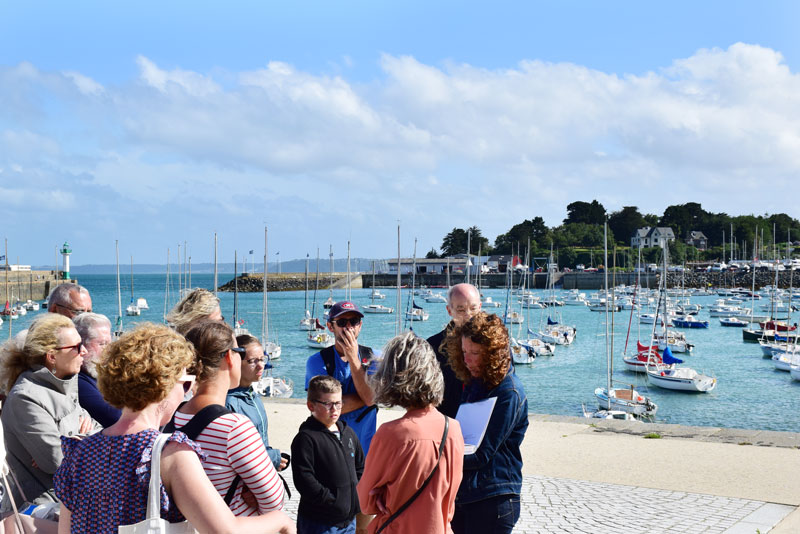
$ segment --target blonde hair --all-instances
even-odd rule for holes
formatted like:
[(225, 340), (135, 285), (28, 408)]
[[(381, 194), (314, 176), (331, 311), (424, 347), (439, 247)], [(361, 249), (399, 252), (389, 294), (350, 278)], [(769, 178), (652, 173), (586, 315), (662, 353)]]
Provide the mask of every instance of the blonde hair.
[(13, 342), (6, 343), (2, 349), (2, 382), (6, 386), (6, 391), (10, 391), (16, 381), (23, 372), (30, 369), (35, 365), (45, 365), (47, 353), (57, 346), (59, 332), (64, 329), (74, 329), (74, 325), (70, 319), (62, 315), (54, 313), (45, 313), (36, 318), (30, 326), (22, 347)]
[(106, 401), (117, 408), (128, 408), (135, 411), (141, 411), (149, 405), (160, 402), (166, 398), (186, 369), (191, 366), (194, 360), (194, 351), (190, 342), (167, 326), (150, 323), (141, 323), (133, 330), (126, 333), (119, 339), (108, 346), (97, 368), (99, 389)]
[(426, 340), (417, 337), (412, 331), (395, 337), (389, 341), (383, 352), (383, 358), (375, 374), (370, 377), (370, 384), (374, 390), (375, 403), (391, 406), (400, 406), (404, 408), (421, 408), (431, 405), (437, 406), (443, 401), (444, 383), (440, 367), (432, 348)]
[(202, 288), (196, 288), (189, 293), (167, 314), (166, 319), (179, 333), (184, 334), (187, 332), (193, 322), (206, 318), (213, 313), (219, 308), (219, 299), (211, 292)]

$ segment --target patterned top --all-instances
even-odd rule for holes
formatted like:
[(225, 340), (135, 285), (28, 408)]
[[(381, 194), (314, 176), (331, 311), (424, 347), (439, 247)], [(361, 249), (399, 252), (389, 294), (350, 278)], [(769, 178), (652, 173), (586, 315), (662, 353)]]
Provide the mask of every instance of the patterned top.
[[(152, 446), (160, 431), (150, 428), (138, 433), (115, 436), (108, 436), (98, 433), (82, 440), (62, 437), (63, 462), (55, 474), (54, 481), (56, 495), (71, 513), (71, 533), (116, 533), (119, 525), (130, 525), (145, 520), (146, 513)], [(185, 519), (161, 486), (161, 517), (170, 522), (179, 522)], [(205, 457), (198, 445), (181, 432), (175, 432), (167, 442), (184, 443), (193, 449), (203, 461)]]

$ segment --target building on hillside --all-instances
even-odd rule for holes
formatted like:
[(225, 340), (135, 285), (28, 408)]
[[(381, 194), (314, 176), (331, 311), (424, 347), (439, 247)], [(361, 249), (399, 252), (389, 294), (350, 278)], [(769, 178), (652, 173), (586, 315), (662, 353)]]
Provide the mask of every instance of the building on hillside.
[(685, 243), (694, 247), (699, 250), (706, 250), (708, 246), (708, 240), (702, 231), (691, 231), (687, 237)]
[(489, 256), (486, 265), (489, 273), (505, 273), (510, 263), (513, 268), (521, 263), (519, 256), (518, 255), (495, 255)]
[(636, 230), (631, 239), (631, 248), (640, 248), (662, 247), (668, 242), (675, 242), (675, 236), (673, 230), (669, 227), (646, 227)]

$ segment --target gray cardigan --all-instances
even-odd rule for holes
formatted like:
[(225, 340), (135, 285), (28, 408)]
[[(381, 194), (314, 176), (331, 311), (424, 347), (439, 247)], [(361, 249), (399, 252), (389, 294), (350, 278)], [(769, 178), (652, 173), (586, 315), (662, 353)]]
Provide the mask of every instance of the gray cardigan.
[[(17, 503), (34, 501), (39, 497), (50, 500), (45, 493), (53, 489), (53, 476), (63, 459), (60, 437), (79, 435), (80, 416), (91, 417), (79, 404), (77, 375), (65, 380), (58, 379), (45, 367), (37, 365), (21, 374), (10, 391), (3, 406), (1, 417), (7, 452), (7, 460), (10, 468), (16, 476), (24, 493), (24, 498), (20, 496), (15, 484), (10, 481)], [(94, 422), (94, 431), (102, 428)], [(2, 509), (9, 505), (4, 498)]]

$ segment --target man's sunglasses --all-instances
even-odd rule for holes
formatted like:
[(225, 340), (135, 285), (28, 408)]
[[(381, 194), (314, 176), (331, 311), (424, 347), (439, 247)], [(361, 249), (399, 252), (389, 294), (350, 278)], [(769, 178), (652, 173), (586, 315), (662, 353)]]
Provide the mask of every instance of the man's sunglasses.
[(359, 325), (363, 319), (360, 317), (353, 317), (351, 318), (341, 318), (335, 320), (335, 324), (341, 328), (345, 327), (349, 324), (354, 327)]

